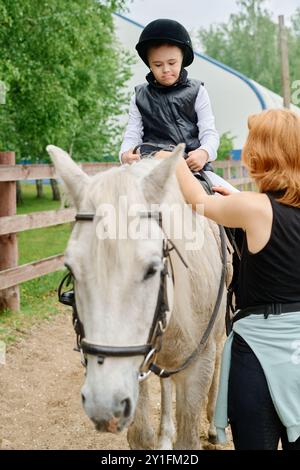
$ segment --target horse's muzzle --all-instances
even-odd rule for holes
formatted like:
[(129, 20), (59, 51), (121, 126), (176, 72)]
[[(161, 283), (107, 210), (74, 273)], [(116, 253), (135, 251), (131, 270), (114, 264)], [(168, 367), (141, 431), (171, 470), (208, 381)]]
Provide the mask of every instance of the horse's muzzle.
[(109, 420), (110, 421), (105, 421), (103, 420), (98, 422), (93, 419), (91, 420), (94, 422), (96, 430), (100, 432), (105, 432), (116, 433), (122, 431), (122, 430), (125, 425), (125, 422), (123, 426), (120, 422), (120, 419), (114, 417)]
[(111, 417), (107, 419), (103, 418), (103, 416), (100, 409), (96, 409), (92, 411), (87, 405), (86, 400), (82, 393), (82, 399), (83, 405), (88, 415), (92, 421), (95, 425), (96, 430), (102, 432), (107, 432), (116, 433), (122, 431), (124, 427), (129, 425), (133, 409), (132, 403), (130, 398), (126, 398), (122, 400), (115, 400), (112, 409), (109, 410), (109, 412), (104, 413), (107, 417), (108, 413)]

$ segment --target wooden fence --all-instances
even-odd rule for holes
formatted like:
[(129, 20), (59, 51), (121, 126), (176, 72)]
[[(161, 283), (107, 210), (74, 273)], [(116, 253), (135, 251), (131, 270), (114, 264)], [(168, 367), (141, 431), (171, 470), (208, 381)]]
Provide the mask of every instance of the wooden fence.
[[(0, 153), (0, 311), (6, 308), (18, 311), (20, 304), (18, 284), (36, 278), (63, 268), (63, 254), (56, 255), (23, 265), (18, 266), (18, 258), (17, 233), (26, 230), (52, 226), (74, 221), (75, 209), (64, 209), (30, 213), (25, 215), (16, 215), (16, 181), (32, 179), (56, 178), (54, 167), (46, 164), (32, 165), (15, 165), (15, 157), (13, 152)], [(252, 184), (240, 162), (228, 160), (214, 163), (215, 170), (232, 184), (242, 190), (251, 188)], [(87, 174), (92, 175), (118, 165), (118, 163), (101, 163), (84, 163), (80, 166)]]

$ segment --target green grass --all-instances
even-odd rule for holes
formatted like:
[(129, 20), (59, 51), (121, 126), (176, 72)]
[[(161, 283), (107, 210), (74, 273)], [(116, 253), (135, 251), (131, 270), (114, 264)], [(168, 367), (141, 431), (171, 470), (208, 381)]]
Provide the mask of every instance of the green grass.
[[(63, 274), (61, 270), (24, 283), (20, 285), (21, 309), (19, 313), (8, 311), (8, 310), (0, 314), (0, 339), (9, 342), (16, 340), (27, 329), (35, 323), (43, 319), (50, 319), (52, 316), (61, 311), (57, 301), (57, 287)], [(18, 233), (19, 261), (19, 265), (27, 263), (61, 253), (65, 250), (71, 229), (71, 224), (62, 224), (57, 226), (26, 231)], [(36, 194), (35, 185), (24, 184), (22, 187), (23, 202), (17, 210), (17, 214), (25, 214), (31, 212), (59, 209), (61, 203), (57, 201), (52, 201), (51, 187), (48, 185), (44, 185), (44, 196), (41, 200), (36, 198)]]
[(22, 184), (22, 191), (23, 201), (21, 205), (17, 207), (17, 214), (25, 214), (31, 212), (60, 209), (60, 201), (52, 201), (52, 193), (50, 185), (44, 185), (43, 188), (44, 197), (40, 199), (37, 199), (36, 194), (36, 189), (34, 184)]

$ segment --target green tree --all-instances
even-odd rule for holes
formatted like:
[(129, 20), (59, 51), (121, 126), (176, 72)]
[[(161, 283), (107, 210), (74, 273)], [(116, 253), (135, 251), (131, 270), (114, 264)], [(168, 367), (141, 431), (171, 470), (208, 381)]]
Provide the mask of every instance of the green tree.
[(220, 139), (220, 143), (217, 154), (217, 159), (218, 161), (222, 161), (230, 158), (232, 150), (234, 149), (234, 136), (232, 136), (230, 132), (226, 132), (221, 135)]
[(278, 49), (278, 28), (271, 18), (271, 14), (264, 8), (265, 0), (240, 0), (236, 3), (239, 5), (239, 13), (231, 15), (228, 24), (222, 23), (218, 25), (212, 26), (207, 30), (202, 28), (199, 32), (199, 38), (204, 48), (206, 54), (216, 59), (237, 70), (268, 88), (276, 92), (280, 92), (281, 87), (280, 78), (280, 71)]
[(71, 149), (73, 157), (85, 160), (100, 160), (110, 155), (116, 156), (120, 138), (120, 131), (117, 118), (122, 113), (127, 101), (123, 86), (130, 74), (130, 59), (121, 49), (114, 36), (112, 12), (116, 9), (120, 10), (125, 4), (125, 0), (72, 0), (24, 0), (20, 3), (9, 0), (0, 0), (0, 79), (8, 87), (5, 104), (0, 105), (0, 150), (16, 150), (18, 158), (47, 159), (45, 148), (47, 144), (53, 143), (67, 149)]

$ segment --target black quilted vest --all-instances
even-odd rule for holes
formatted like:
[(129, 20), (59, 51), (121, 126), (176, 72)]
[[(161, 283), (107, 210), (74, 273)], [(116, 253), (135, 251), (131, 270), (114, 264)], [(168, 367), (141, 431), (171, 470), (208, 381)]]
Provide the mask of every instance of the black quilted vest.
[(198, 137), (199, 130), (197, 126), (197, 115), (195, 111), (195, 103), (200, 87), (202, 83), (196, 79), (187, 79), (187, 72), (183, 70), (180, 80), (172, 86), (168, 87), (159, 85), (154, 79), (152, 73), (147, 75), (148, 85), (147, 83), (140, 85), (135, 88), (136, 98), (136, 104), (142, 116), (144, 132), (143, 141), (167, 146), (171, 144), (176, 145), (182, 142), (186, 144), (186, 153), (199, 147), (200, 143)]

